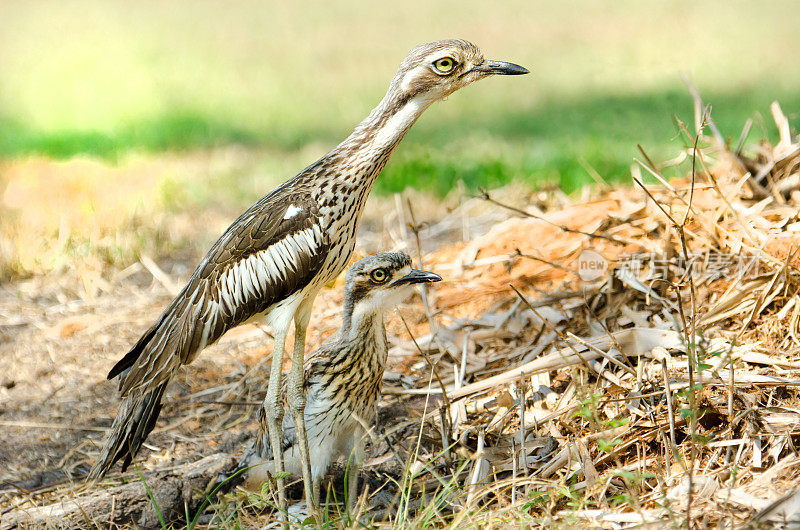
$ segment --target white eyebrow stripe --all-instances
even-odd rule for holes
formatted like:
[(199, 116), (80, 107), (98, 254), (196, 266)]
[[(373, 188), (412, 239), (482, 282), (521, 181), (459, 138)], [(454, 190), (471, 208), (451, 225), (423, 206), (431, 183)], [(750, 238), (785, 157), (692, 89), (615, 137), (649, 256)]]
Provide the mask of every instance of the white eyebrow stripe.
[(425, 60), (431, 63), (439, 59), (446, 58), (450, 58), (456, 61), (450, 51), (441, 49), (433, 52), (426, 56)]

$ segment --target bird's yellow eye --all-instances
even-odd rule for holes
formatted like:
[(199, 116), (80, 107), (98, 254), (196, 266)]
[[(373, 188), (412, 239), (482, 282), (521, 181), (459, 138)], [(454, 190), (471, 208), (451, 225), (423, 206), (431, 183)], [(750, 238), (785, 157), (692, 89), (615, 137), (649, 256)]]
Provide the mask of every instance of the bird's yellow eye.
[(443, 74), (448, 74), (454, 69), (455, 65), (455, 60), (449, 57), (445, 57), (435, 61), (433, 64), (434, 68), (438, 73)]
[(388, 279), (388, 275), (385, 269), (381, 268), (373, 270), (370, 274), (371, 279), (376, 283), (384, 283)]

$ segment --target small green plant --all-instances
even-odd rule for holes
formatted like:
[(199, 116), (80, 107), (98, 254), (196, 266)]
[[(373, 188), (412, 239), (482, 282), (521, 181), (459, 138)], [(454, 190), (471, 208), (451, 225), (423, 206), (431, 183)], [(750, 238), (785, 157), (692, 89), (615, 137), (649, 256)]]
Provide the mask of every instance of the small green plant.
[(189, 530), (194, 530), (195, 527), (199, 518), (207, 507), (212, 504), (213, 500), (226, 484), (239, 476), (250, 468), (243, 468), (225, 479), (225, 480), (216, 485), (209, 493), (204, 496), (204, 499), (200, 506), (196, 511), (194, 516), (190, 521), (188, 511), (186, 512), (187, 528)]
[(601, 438), (597, 440), (598, 451), (609, 453), (613, 452), (614, 448), (621, 443), (621, 440), (617, 439), (610, 440)]
[(166, 523), (165, 519), (159, 506), (144, 476), (138, 467), (138, 466), (134, 461), (133, 465), (145, 489), (149, 499), (154, 508), (162, 529), (166, 529), (170, 527)]
[(531, 498), (523, 504), (520, 511), (529, 514), (536, 509), (542, 509), (551, 504), (553, 500), (552, 494), (545, 491), (536, 491), (531, 494)]

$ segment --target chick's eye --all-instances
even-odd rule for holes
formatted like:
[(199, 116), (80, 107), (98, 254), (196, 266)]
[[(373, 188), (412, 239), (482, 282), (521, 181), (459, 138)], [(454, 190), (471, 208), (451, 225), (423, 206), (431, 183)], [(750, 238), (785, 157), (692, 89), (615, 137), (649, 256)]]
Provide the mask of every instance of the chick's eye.
[(440, 73), (445, 74), (450, 73), (454, 68), (456, 63), (453, 59), (449, 57), (445, 57), (437, 60), (433, 63), (434, 68)]
[(382, 283), (384, 282), (389, 278), (385, 270), (380, 268), (371, 272), (370, 276), (373, 281), (377, 283)]

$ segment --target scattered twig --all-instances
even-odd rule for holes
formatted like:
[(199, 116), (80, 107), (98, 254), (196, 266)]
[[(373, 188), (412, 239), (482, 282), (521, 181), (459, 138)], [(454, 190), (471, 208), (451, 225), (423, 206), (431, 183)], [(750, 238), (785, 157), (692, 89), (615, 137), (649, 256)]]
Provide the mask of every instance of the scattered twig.
[(503, 208), (517, 213), (523, 216), (539, 220), (551, 225), (565, 232), (583, 235), (591, 238), (602, 239), (624, 246), (629, 243), (612, 236), (587, 232), (580, 230), (570, 228), (551, 221), (541, 216), (536, 215), (526, 211), (500, 202), (491, 197), (487, 190), (481, 189), (481, 194), (476, 196), (486, 201)]

